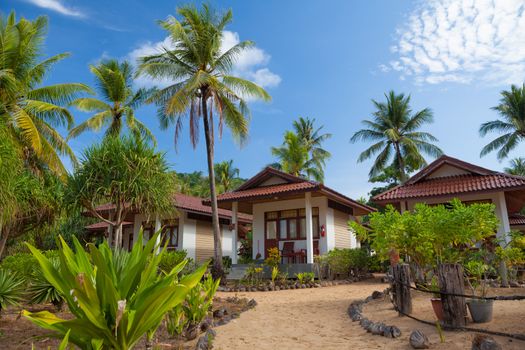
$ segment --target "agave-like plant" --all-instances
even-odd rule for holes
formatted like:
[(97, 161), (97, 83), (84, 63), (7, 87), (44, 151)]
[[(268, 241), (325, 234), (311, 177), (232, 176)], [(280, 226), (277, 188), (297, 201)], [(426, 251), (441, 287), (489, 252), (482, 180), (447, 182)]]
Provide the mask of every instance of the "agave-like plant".
[(2, 310), (11, 305), (18, 305), (22, 298), (24, 290), (24, 280), (16, 275), (11, 273), (6, 270), (0, 269), (0, 317)]
[[(52, 303), (58, 311), (61, 311), (64, 303), (64, 298), (54, 285), (49, 282), (42, 274), (40, 269), (37, 268), (32, 277), (31, 283), (28, 289), (28, 293), (29, 293), (31, 297), (30, 302), (32, 304)], [(58, 270), (60, 263), (58, 258), (51, 258), (50, 260), (54, 267)]]
[[(203, 265), (195, 272), (178, 280), (178, 275), (187, 261), (182, 262), (166, 274), (158, 274), (158, 265), (167, 248), (160, 249), (157, 239), (159, 231), (145, 245), (135, 244), (125, 264), (117, 263), (113, 252), (106, 242), (97, 247), (90, 243), (86, 252), (77, 239), (73, 240), (74, 252), (61, 237), (60, 262), (60, 269), (56, 269), (50, 261), (37, 249), (28, 243), (28, 247), (36, 258), (46, 279), (63, 295), (74, 318), (68, 320), (62, 319), (47, 311), (32, 313), (24, 310), (23, 315), (39, 326), (54, 331), (57, 337), (62, 337), (70, 330), (69, 341), (82, 349), (90, 350), (97, 349), (132, 349), (144, 335), (152, 336), (168, 311), (184, 301), (187, 294), (201, 279), (207, 267)], [(137, 242), (143, 242), (141, 233)]]

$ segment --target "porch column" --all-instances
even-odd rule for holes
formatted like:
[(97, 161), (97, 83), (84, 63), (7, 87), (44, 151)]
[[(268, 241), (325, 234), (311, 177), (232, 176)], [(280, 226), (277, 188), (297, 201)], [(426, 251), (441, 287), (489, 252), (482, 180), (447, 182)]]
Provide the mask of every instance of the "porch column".
[[(158, 215), (156, 215), (155, 220), (155, 233), (159, 232), (161, 229), (161, 220), (160, 220)], [(158, 244), (159, 246), (158, 253), (163, 248), (160, 246), (161, 239), (161, 235), (160, 234), (157, 238), (157, 240), (156, 244)]]
[[(498, 192), (496, 200), (496, 214), (500, 222), (497, 233), (497, 237), (500, 241), (500, 245), (503, 247), (506, 247), (510, 240), (509, 234), (511, 230), (508, 215), (508, 210), (506, 204), (505, 196), (504, 192)], [(503, 287), (504, 286), (508, 286), (507, 269), (505, 263), (501, 261), (499, 269), (500, 274)]]
[(313, 253), (313, 223), (312, 216), (311, 197), (311, 193), (306, 191), (305, 196), (305, 209), (306, 219), (305, 217), (306, 225), (306, 229), (307, 263), (309, 264), (314, 264)]
[(238, 257), (237, 243), (238, 237), (238, 202), (236, 201), (232, 203), (232, 218), (231, 222), (233, 226), (232, 239), (232, 263), (237, 265)]

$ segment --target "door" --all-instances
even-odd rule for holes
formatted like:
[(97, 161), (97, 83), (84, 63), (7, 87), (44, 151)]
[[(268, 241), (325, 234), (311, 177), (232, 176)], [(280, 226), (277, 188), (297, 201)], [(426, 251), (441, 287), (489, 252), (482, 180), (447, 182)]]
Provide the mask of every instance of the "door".
[(277, 230), (277, 221), (268, 221), (266, 222), (265, 233), (265, 239), (264, 256), (265, 259), (268, 255), (267, 252), (269, 248), (277, 247), (278, 249)]

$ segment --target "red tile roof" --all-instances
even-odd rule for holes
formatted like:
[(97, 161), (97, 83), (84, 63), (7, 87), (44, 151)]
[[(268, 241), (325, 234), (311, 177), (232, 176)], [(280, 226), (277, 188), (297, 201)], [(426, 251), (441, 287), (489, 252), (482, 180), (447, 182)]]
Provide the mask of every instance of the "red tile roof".
[(510, 215), (509, 216), (509, 221), (510, 225), (525, 225), (525, 215), (519, 214), (512, 214)]
[[(318, 191), (335, 199), (347, 205), (359, 208), (367, 212), (375, 211), (376, 209), (364, 204), (358, 202), (336, 191), (331, 189), (320, 183), (291, 175), (270, 167), (267, 167), (250, 179), (237, 189), (231, 192), (224, 193), (218, 196), (218, 202), (227, 202), (270, 198), (282, 195)], [(263, 186), (259, 186), (266, 180), (272, 177), (279, 177), (288, 183)], [(209, 206), (210, 200), (209, 199), (202, 201)]]
[[(521, 188), (525, 188), (525, 178), (498, 172), (479, 167), (444, 155), (408, 180), (404, 185), (397, 186), (378, 195), (373, 198), (374, 201), (386, 203), (393, 202), (400, 200), (449, 195), (477, 192), (492, 192), (502, 190), (507, 190)], [(425, 178), (429, 175), (436, 169), (445, 163), (466, 170), (470, 174), (448, 176), (433, 178)]]

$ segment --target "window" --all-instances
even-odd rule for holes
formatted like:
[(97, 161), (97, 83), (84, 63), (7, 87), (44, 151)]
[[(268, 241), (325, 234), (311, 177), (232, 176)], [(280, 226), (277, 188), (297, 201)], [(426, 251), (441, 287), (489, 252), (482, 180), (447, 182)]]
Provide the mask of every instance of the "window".
[(143, 239), (146, 241), (150, 239), (154, 234), (155, 230), (154, 223), (150, 222), (142, 222), (143, 235)]
[[(292, 210), (274, 211), (265, 213), (266, 239), (293, 240), (301, 240), (306, 239), (306, 213), (305, 209), (294, 209)], [(319, 238), (319, 209), (316, 207), (312, 209), (312, 214), (313, 238)]]

